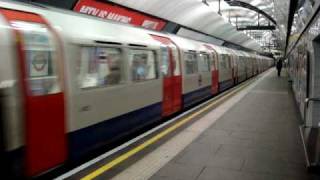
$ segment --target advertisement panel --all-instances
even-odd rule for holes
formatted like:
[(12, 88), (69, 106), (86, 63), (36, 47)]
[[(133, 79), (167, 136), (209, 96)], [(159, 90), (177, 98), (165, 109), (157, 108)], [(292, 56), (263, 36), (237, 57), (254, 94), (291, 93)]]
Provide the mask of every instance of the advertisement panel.
[(151, 29), (159, 31), (163, 29), (166, 24), (166, 22), (160, 19), (159, 19), (145, 15), (142, 13), (138, 12), (116, 5), (105, 2), (101, 2), (96, 0), (79, 0), (75, 6), (74, 11), (85, 14), (98, 17), (105, 19), (112, 20), (120, 22), (134, 25), (143, 27), (149, 29)]

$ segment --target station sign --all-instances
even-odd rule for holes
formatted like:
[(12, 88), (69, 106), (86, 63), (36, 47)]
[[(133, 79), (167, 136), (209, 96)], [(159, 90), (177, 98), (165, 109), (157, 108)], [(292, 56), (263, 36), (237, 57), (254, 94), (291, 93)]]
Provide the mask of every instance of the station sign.
[(166, 24), (167, 23), (163, 20), (149, 16), (139, 12), (137, 12), (133, 10), (113, 4), (96, 0), (79, 0), (75, 6), (73, 10), (77, 12), (106, 19), (134, 25), (143, 27), (149, 29), (160, 31), (163, 29)]

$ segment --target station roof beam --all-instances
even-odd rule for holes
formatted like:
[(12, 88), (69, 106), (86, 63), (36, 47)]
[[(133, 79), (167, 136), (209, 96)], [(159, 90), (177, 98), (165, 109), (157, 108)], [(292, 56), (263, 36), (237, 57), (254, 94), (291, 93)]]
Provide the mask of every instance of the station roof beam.
[(274, 25), (277, 25), (277, 22), (268, 14), (262, 10), (248, 3), (242, 1), (234, 0), (223, 0), (226, 2), (231, 6), (236, 6), (244, 8), (249, 9), (258, 13), (259, 14), (261, 14), (271, 21)]
[(252, 26), (238, 27), (237, 29), (238, 31), (249, 30), (275, 30), (276, 28), (276, 27), (272, 25), (264, 26), (260, 25), (258, 26)]

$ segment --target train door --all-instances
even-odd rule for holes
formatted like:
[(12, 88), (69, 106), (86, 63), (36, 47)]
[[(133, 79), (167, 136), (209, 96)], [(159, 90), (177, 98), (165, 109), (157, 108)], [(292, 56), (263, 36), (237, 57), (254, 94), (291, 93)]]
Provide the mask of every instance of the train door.
[(238, 68), (239, 62), (239, 57), (235, 54), (233, 54), (232, 57), (233, 61), (232, 59), (233, 63), (232, 61), (233, 67), (233, 78), (234, 84), (235, 86), (238, 82), (239, 72), (239, 66)]
[(258, 59), (259, 58), (255, 57), (254, 64), (254, 75), (257, 75), (258, 73)]
[(235, 83), (236, 74), (235, 73), (235, 69), (234, 58), (233, 54), (229, 54), (228, 56), (229, 56), (228, 62), (230, 70), (231, 75), (232, 85), (236, 84)]
[(200, 98), (204, 98), (205, 96), (209, 96), (211, 95), (212, 79), (211, 66), (211, 62), (212, 60), (209, 52), (200, 52), (198, 55), (198, 76), (199, 76), (198, 80), (199, 84), (198, 88), (206, 88), (207, 90), (205, 94)]
[(228, 61), (230, 62), (228, 62), (230, 66), (231, 74), (232, 83), (234, 84), (235, 80), (235, 72), (234, 65), (233, 60), (234, 62), (234, 56), (231, 54), (229, 54), (229, 60)]
[(33, 176), (61, 164), (66, 158), (66, 145), (65, 122), (64, 94), (62, 90), (62, 77), (59, 69), (58, 60), (60, 60), (55, 35), (44, 19), (36, 14), (26, 12), (3, 9), (0, 9), (0, 13), (5, 17), (13, 31), (16, 38), (16, 44), (17, 63), (19, 71), (19, 80), (23, 97), (23, 113), (25, 128), (25, 151), (26, 173), (29, 176)]
[(255, 60), (255, 74), (256, 76), (259, 72), (258, 73), (259, 64), (259, 60), (257, 57)]
[(162, 43), (163, 47), (161, 48), (162, 54), (161, 70), (163, 74), (163, 100), (162, 109), (163, 107), (162, 116), (168, 116), (182, 109), (182, 79), (180, 65), (178, 48), (174, 42), (169, 39), (170, 38), (155, 35), (151, 35), (154, 39)]
[(211, 81), (212, 79), (211, 83), (212, 83), (211, 87), (211, 91), (213, 95), (218, 93), (219, 91), (219, 79), (218, 62), (218, 55), (216, 51), (210, 46), (206, 45), (204, 45), (205, 47), (211, 51), (212, 51), (212, 55), (211, 70)]
[(242, 60), (243, 64), (244, 68), (243, 66), (244, 70), (244, 79), (245, 81), (248, 77), (248, 69), (247, 65), (248, 61), (247, 60), (247, 56), (243, 56)]
[(250, 56), (248, 59), (248, 78), (251, 78), (253, 75), (253, 58)]
[(260, 63), (260, 59), (257, 55), (257, 61), (256, 59), (257, 64), (257, 68), (256, 71), (258, 75), (260, 72), (260, 67), (261, 67)]
[(217, 94), (219, 91), (219, 77), (218, 62), (218, 56), (216, 52), (213, 53), (212, 69), (211, 67), (212, 71), (212, 92), (213, 94)]
[(255, 57), (252, 57), (252, 78), (255, 74), (255, 61), (256, 61)]
[(245, 78), (246, 80), (249, 79), (249, 70), (250, 72), (249, 67), (249, 62), (250, 64), (249, 56), (246, 54), (244, 57), (245, 72)]

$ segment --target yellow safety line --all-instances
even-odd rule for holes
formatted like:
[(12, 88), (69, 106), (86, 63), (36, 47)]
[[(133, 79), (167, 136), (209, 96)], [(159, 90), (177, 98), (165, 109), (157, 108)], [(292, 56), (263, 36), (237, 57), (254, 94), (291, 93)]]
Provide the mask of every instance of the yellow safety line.
[(80, 179), (83, 180), (91, 180), (102, 174), (130, 157), (135, 154), (152, 144), (156, 142), (165, 136), (183, 125), (191, 120), (196, 116), (204, 112), (213, 106), (230, 97), (235, 94), (239, 91), (247, 86), (251, 83), (251, 81), (241, 86), (237, 89), (211, 103), (207, 105), (202, 109), (188, 116), (182, 120), (165, 130), (150, 139), (127, 152), (108, 163), (106, 164), (94, 171), (82, 178)]

